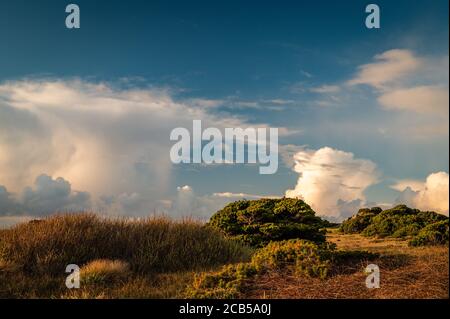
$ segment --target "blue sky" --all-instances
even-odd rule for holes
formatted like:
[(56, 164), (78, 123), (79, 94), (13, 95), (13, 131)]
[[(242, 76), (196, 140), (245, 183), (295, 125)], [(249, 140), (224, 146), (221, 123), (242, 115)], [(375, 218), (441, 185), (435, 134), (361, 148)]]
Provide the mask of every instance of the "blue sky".
[[(69, 30), (64, 27), (66, 1), (2, 1), (0, 5), (0, 86), (0, 106), (3, 110), (4, 133), (12, 121), (35, 137), (32, 127), (42, 126), (43, 141), (31, 141), (25, 134), (13, 137), (38, 148), (44, 142), (53, 145), (66, 134), (49, 123), (35, 105), (24, 108), (23, 103), (41, 103), (28, 93), (20, 96), (28, 101), (11, 100), (11, 96), (37, 84), (62, 83), (63, 88), (76, 88), (77, 92), (67, 96), (80, 100), (73, 108), (92, 101), (92, 85), (105, 84), (122, 100), (124, 92), (135, 90), (164, 92), (166, 100), (202, 109), (200, 115), (211, 119), (210, 123), (220, 123), (220, 119), (236, 118), (248, 125), (264, 124), (285, 128), (292, 133), (279, 138), (284, 155), (288, 145), (297, 152), (309, 154), (308, 166), (314, 167), (314, 152), (327, 147), (332, 148), (331, 159), (339, 158), (337, 151), (352, 153), (351, 165), (365, 159), (375, 164), (372, 182), (357, 184), (364, 195), (343, 192), (344, 202), (392, 204), (406, 191), (414, 192), (410, 203), (422, 208), (441, 208), (418, 200), (427, 187), (426, 178), (437, 172), (448, 173), (448, 105), (442, 109), (442, 91), (448, 92), (448, 12), (448, 1), (374, 1), (381, 7), (381, 29), (369, 30), (364, 26), (366, 1), (75, 1), (81, 8), (81, 30)], [(307, 186), (315, 180), (299, 180), (304, 172), (281, 161), (277, 175), (260, 176), (256, 166), (172, 166), (142, 152), (128, 160), (138, 179), (127, 179), (127, 175), (110, 181), (118, 187), (93, 187), (70, 179), (81, 162), (88, 159), (72, 151), (56, 164), (54, 153), (65, 154), (58, 145), (59, 153), (53, 148), (30, 158), (24, 167), (34, 167), (25, 178), (19, 174), (0, 174), (0, 183), (5, 189), (4, 201), (9, 215), (31, 213), (24, 208), (24, 187), (29, 186), (37, 193), (39, 183), (33, 182), (39, 174), (47, 174), (52, 184), (59, 175), (71, 184), (68, 197), (74, 189), (88, 193), (92, 202), (101, 196), (126, 199), (127, 203), (150, 197), (130, 208), (140, 212), (161, 208), (154, 202), (163, 202), (173, 214), (180, 214), (183, 205), (192, 205), (188, 210), (193, 215), (200, 206), (215, 209), (213, 193), (223, 194), (215, 197), (225, 198), (227, 193), (254, 195), (283, 195), (298, 183)], [(98, 149), (120, 147), (107, 138), (129, 145), (128, 137), (137, 143), (136, 148), (155, 147), (136, 142), (142, 140), (169, 141), (164, 129), (172, 129), (170, 120), (160, 133), (145, 130), (142, 117), (132, 114), (102, 122), (97, 127), (68, 106), (60, 106), (70, 110), (70, 115), (52, 117), (52, 121), (81, 121), (76, 127), (89, 127), (73, 141), (72, 149), (83, 149), (78, 140), (105, 137)], [(0, 148), (11, 159), (0, 164), (2, 170), (19, 170), (10, 161), (20, 154), (9, 142), (12, 137), (5, 135)], [(386, 67), (389, 74), (377, 82), (363, 77), (364, 67), (369, 70)], [(163, 183), (157, 177), (157, 165), (168, 166)], [(329, 189), (319, 192), (324, 197), (330, 192), (338, 194), (341, 190)], [(147, 194), (154, 189), (165, 189), (153, 197)], [(298, 185), (300, 196), (313, 199)], [(115, 170), (117, 159), (105, 167)], [(317, 210), (326, 215), (326, 209), (317, 204)], [(202, 105), (206, 100), (212, 105), (206, 109)], [(405, 189), (406, 181), (416, 186)]]

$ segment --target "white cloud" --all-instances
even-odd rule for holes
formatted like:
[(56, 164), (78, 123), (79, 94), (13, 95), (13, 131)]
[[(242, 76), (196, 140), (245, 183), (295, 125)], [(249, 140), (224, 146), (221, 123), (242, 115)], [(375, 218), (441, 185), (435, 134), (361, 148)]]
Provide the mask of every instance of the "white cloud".
[(396, 190), (401, 190), (402, 192), (396, 201), (404, 203), (423, 210), (429, 210), (434, 211), (448, 215), (449, 213), (449, 175), (445, 172), (437, 172), (429, 175), (426, 179), (426, 181), (421, 183), (421, 185), (416, 181), (410, 184), (406, 181), (401, 181), (401, 187), (395, 187), (399, 184), (393, 186)]
[(432, 113), (442, 115), (448, 115), (449, 105), (449, 94), (448, 87), (434, 86), (419, 86), (410, 88), (393, 90), (381, 95), (378, 99), (379, 103), (387, 109), (410, 111), (421, 113)]
[(373, 86), (377, 88), (383, 88), (388, 84), (392, 85), (392, 83), (410, 74), (419, 69), (422, 64), (422, 60), (414, 55), (410, 50), (395, 49), (393, 50), (389, 50), (375, 56), (376, 62), (363, 65), (359, 67), (359, 71), (355, 77), (348, 82), (349, 85), (365, 84)]
[[(221, 101), (199, 99), (175, 102), (167, 89), (122, 89), (106, 83), (93, 83), (76, 79), (72, 80), (24, 80), (0, 84), (0, 183), (5, 185), (13, 192), (19, 192), (24, 187), (33, 183), (33, 179), (44, 172), (52, 176), (61, 176), (70, 182), (74, 188), (88, 192), (94, 197), (114, 198), (113, 202), (122, 208), (137, 209), (142, 215), (152, 209), (152, 203), (167, 195), (172, 166), (169, 157), (170, 143), (169, 134), (174, 127), (192, 127), (192, 119), (200, 119), (205, 127), (264, 127), (268, 125), (250, 125), (237, 117), (211, 114), (208, 109)], [(138, 199), (148, 205), (137, 205)], [(287, 133), (281, 127), (280, 134)]]
[(359, 71), (355, 77), (347, 82), (350, 86), (364, 84), (375, 88), (378, 95), (378, 103), (387, 110), (392, 110), (412, 112), (423, 114), (428, 114), (440, 116), (444, 115), (448, 118), (449, 105), (448, 56), (442, 58), (424, 57), (418, 57), (412, 52), (408, 50), (394, 49), (375, 56), (376, 62), (363, 65), (359, 67)]
[(311, 205), (314, 210), (320, 215), (337, 218), (341, 218), (348, 214), (348, 204), (353, 207), (362, 205), (366, 201), (364, 191), (370, 186), (378, 182), (378, 174), (376, 165), (369, 160), (355, 158), (353, 154), (328, 147), (325, 147), (318, 150), (304, 150), (300, 151), (294, 155), (295, 164), (294, 171), (300, 175), (295, 189), (286, 191), (286, 196), (293, 198), (301, 198)]
[(323, 86), (311, 88), (310, 90), (311, 92), (324, 94), (325, 93), (335, 93), (340, 91), (340, 87), (336, 85), (323, 85)]

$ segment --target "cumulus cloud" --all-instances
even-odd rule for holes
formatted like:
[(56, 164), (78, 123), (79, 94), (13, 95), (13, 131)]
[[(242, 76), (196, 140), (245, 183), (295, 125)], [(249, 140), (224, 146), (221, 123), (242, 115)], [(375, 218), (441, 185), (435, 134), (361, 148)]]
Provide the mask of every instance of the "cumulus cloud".
[(448, 215), (449, 213), (449, 175), (445, 172), (437, 172), (429, 175), (424, 182), (413, 181), (411, 184), (408, 180), (399, 181), (392, 187), (397, 190), (402, 192), (395, 201), (399, 203), (404, 203), (411, 206), (416, 207), (422, 210), (427, 210), (436, 211)]
[[(200, 119), (205, 127), (215, 127), (221, 129), (228, 127), (266, 127), (267, 125), (247, 124), (243, 119), (224, 115), (216, 116), (208, 111), (221, 101), (196, 99), (183, 101), (174, 100), (171, 90), (154, 88), (122, 88), (106, 83), (94, 83), (76, 79), (68, 80), (40, 79), (7, 82), (0, 84), (0, 182), (12, 192), (19, 192), (43, 172), (53, 176), (61, 176), (75, 188), (89, 192), (100, 208), (109, 209), (111, 205), (128, 213), (146, 214), (157, 206), (157, 201), (165, 197), (170, 190), (169, 184), (173, 167), (168, 154), (172, 143), (169, 139), (170, 131), (177, 127), (192, 128), (192, 120)], [(56, 197), (67, 195), (67, 186), (61, 181), (53, 181), (54, 198), (56, 207), (60, 204)], [(39, 180), (37, 187), (25, 195), (30, 205), (39, 194), (43, 180)]]
[(0, 215), (7, 216), (18, 215), (39, 217), (56, 212), (79, 211), (90, 209), (92, 206), (90, 193), (72, 190), (71, 185), (69, 182), (60, 177), (54, 179), (48, 175), (42, 174), (36, 178), (35, 182), (33, 187), (28, 186), (24, 188), (20, 194), (9, 193), (5, 186), (0, 186)]
[(366, 202), (364, 191), (370, 186), (378, 182), (378, 174), (376, 165), (369, 160), (355, 158), (354, 154), (334, 149), (329, 147), (325, 147), (318, 150), (304, 150), (300, 151), (294, 155), (295, 165), (293, 169), (300, 175), (295, 188), (286, 191), (286, 197), (296, 198), (300, 198), (306, 201), (320, 215), (341, 219), (354, 212)]

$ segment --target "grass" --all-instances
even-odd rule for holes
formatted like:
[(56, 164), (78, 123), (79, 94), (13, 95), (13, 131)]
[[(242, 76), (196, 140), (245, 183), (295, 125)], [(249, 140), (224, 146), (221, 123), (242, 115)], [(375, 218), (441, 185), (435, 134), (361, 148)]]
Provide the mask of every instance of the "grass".
[[(449, 278), (449, 245), (426, 247), (410, 247), (407, 240), (395, 238), (377, 238), (365, 237), (358, 234), (342, 234), (336, 229), (328, 229), (327, 241), (338, 248), (333, 253), (333, 263), (327, 276), (309, 276), (282, 265), (296, 259), (296, 242), (274, 244), (256, 254), (253, 250), (243, 246), (198, 222), (187, 220), (175, 222), (165, 218), (153, 218), (139, 221), (113, 220), (103, 219), (91, 214), (76, 214), (50, 217), (42, 221), (22, 224), (6, 230), (0, 230), (0, 298), (183, 298), (190, 297), (235, 298), (448, 298)], [(364, 268), (370, 263), (378, 264), (381, 271), (381, 289), (366, 289)], [(81, 267), (81, 288), (68, 290), (65, 285), (65, 266), (73, 263)], [(257, 265), (263, 265), (264, 271), (252, 269), (252, 258)], [(314, 261), (314, 255), (306, 254), (308, 260)], [(198, 289), (208, 288), (198, 295)], [(366, 251), (374, 254), (360, 253)]]
[[(223, 235), (199, 222), (186, 220), (176, 222), (164, 217), (135, 221), (103, 219), (93, 214), (55, 215), (44, 220), (20, 224), (10, 229), (0, 230), (0, 298), (57, 298), (86, 297), (90, 298), (105, 297), (138, 297), (179, 296), (174, 292), (180, 289), (177, 282), (186, 283), (186, 273), (214, 269), (224, 264), (246, 261), (250, 258), (251, 250), (235, 241), (226, 239)], [(69, 291), (65, 286), (65, 269), (68, 264), (75, 264), (81, 267), (81, 278), (85, 277), (83, 288), (76, 291)], [(172, 280), (165, 280), (165, 276), (170, 276)], [(160, 285), (158, 289), (151, 288)]]
[(398, 239), (376, 239), (364, 237), (358, 234), (343, 235), (334, 228), (328, 231), (328, 240), (337, 244), (338, 248), (348, 250), (366, 250), (381, 255), (370, 263), (377, 264), (380, 268), (381, 285), (379, 289), (367, 289), (365, 285), (365, 279), (367, 275), (363, 271), (368, 262), (364, 261), (350, 265), (325, 280), (315, 278), (301, 277), (286, 273), (274, 272), (268, 273), (247, 285), (252, 288), (246, 291), (241, 298), (260, 298), (331, 299), (340, 298), (375, 299), (438, 298), (449, 298), (449, 246), (423, 247), (409, 247), (407, 241)]

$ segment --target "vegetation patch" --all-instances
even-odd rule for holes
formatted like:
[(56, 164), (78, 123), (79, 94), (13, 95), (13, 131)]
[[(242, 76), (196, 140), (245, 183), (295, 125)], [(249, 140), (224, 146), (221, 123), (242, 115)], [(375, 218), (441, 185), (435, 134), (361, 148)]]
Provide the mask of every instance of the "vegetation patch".
[(232, 203), (215, 213), (211, 218), (208, 225), (219, 230), (227, 236), (254, 247), (262, 247), (273, 241), (279, 241), (291, 239), (303, 239), (318, 243), (325, 243), (325, 227), (329, 227), (330, 223), (317, 217), (311, 207), (301, 200), (297, 199), (282, 198), (279, 199), (242, 200)]
[(109, 283), (121, 280), (126, 279), (129, 272), (129, 263), (119, 260), (108, 260), (104, 259), (102, 260), (95, 260), (90, 262), (81, 268), (80, 273), (80, 279), (83, 284), (96, 284)]
[(449, 229), (449, 221), (448, 217), (431, 211), (422, 211), (410, 208), (405, 205), (398, 205), (393, 208), (382, 211), (380, 208), (362, 209), (355, 215), (343, 222), (339, 230), (344, 233), (360, 233), (365, 236), (405, 238), (411, 239), (409, 244), (414, 246), (448, 244), (449, 236), (448, 227)]
[(287, 273), (291, 273), (297, 276), (304, 276), (325, 279), (332, 273), (333, 269), (338, 268), (341, 264), (349, 261), (362, 260), (369, 260), (378, 257), (377, 254), (361, 251), (345, 251), (337, 250), (335, 245), (327, 243), (317, 244), (311, 241), (295, 239), (276, 242), (272, 242), (256, 251), (250, 262), (224, 266), (220, 271), (197, 275), (193, 283), (187, 290), (187, 297), (192, 298), (238, 298), (245, 289), (250, 279), (273, 271)]
[(10, 229), (2, 230), (0, 234), (0, 259), (3, 264), (12, 264), (20, 270), (28, 274), (64, 274), (65, 268), (68, 264), (83, 265), (97, 259), (120, 260), (128, 263), (132, 271), (138, 273), (156, 273), (192, 270), (202, 270), (233, 262), (245, 261), (249, 259), (251, 251), (239, 243), (227, 239), (217, 231), (198, 222), (192, 221), (175, 222), (165, 218), (154, 218), (138, 221), (115, 220), (101, 218), (93, 214), (71, 214), (50, 217), (38, 222), (20, 224)]

